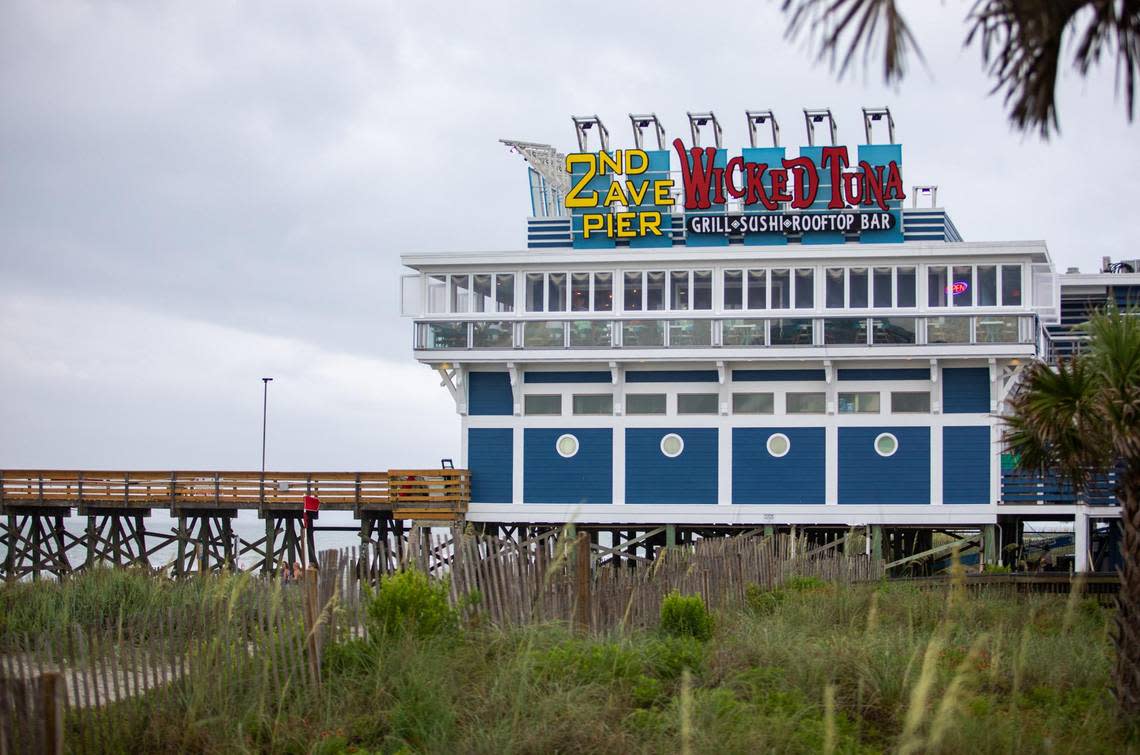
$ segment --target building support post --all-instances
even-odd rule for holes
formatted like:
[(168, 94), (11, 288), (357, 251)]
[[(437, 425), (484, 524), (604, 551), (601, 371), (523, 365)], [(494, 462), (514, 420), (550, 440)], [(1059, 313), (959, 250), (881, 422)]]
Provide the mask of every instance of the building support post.
[(983, 569), (999, 563), (999, 555), (998, 551), (996, 525), (984, 525), (982, 528), (983, 541), (982, 558)]
[(676, 531), (676, 526), (671, 524), (665, 526), (665, 538), (666, 548), (669, 549), (675, 548), (677, 544)]
[(1089, 517), (1084, 507), (1078, 506), (1074, 518), (1074, 572), (1079, 573), (1085, 573), (1089, 571)]
[(872, 559), (878, 560), (882, 560), (884, 555), (883, 544), (883, 527), (880, 525), (872, 525), (870, 528), (870, 547)]

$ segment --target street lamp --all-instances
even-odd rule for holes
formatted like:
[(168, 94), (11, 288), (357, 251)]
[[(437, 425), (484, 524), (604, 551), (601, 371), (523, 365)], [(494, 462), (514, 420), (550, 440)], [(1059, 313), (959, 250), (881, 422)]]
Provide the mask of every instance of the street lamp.
[(261, 469), (262, 478), (264, 479), (265, 469), (266, 445), (266, 430), (267, 408), (267, 395), (268, 383), (272, 381), (273, 377), (262, 377), (263, 385), (263, 427)]

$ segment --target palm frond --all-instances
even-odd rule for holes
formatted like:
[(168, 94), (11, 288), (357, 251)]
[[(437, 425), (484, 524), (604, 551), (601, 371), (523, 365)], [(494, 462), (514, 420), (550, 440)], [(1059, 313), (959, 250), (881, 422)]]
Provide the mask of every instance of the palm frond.
[(900, 80), (905, 74), (908, 55), (913, 53), (922, 61), (922, 54), (908, 25), (898, 10), (896, 0), (783, 0), (782, 11), (789, 16), (785, 37), (793, 39), (805, 34), (812, 38), (819, 32), (818, 59), (830, 61), (832, 66), (838, 68), (838, 77), (843, 78), (861, 50), (864, 67), (868, 65), (870, 58), (881, 46), (883, 58), (883, 78), (888, 84)]

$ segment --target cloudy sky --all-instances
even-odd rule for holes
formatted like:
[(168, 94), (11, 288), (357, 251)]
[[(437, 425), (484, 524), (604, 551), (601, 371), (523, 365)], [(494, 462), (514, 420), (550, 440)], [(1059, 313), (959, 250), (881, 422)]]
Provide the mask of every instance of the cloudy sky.
[(399, 318), (395, 296), (401, 252), (520, 249), (529, 206), (524, 165), (496, 142), (501, 136), (548, 142), (566, 149), (574, 142), (570, 115), (598, 113), (610, 126), (614, 146), (629, 145), (627, 112), (655, 111), (673, 136), (682, 133), (685, 110), (715, 110), (725, 127), (726, 147), (746, 142), (745, 109), (773, 108), (789, 145), (802, 141), (801, 107), (833, 107), (843, 142), (859, 142), (861, 105), (890, 105), (904, 146), (906, 184), (939, 183), (941, 199), (968, 240), (1046, 239), (1058, 266), (1096, 270), (1101, 256), (1137, 257), (1134, 202), (1140, 194), (1140, 128), (1127, 125), (1108, 68), (1085, 80), (1067, 72), (1061, 86), (1062, 136), (1048, 143), (1010, 131), (999, 98), (989, 97), (977, 50), (961, 50), (967, 2), (912, 2), (910, 18), (926, 58), (897, 89), (884, 88), (874, 73), (838, 82), (801, 47), (784, 41), (777, 3), (560, 3), (555, 11), (535, 2), (86, 2), (5, 0), (0, 6), (0, 467), (175, 468), (255, 469), (260, 462), (262, 375), (270, 375), (269, 467), (283, 469), (371, 469), (432, 464), (459, 451), (451, 400), (432, 372), (410, 360), (410, 323)]

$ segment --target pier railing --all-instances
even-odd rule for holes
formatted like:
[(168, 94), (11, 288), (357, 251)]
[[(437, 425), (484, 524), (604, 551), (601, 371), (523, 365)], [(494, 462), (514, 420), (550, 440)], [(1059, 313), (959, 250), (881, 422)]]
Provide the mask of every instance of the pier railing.
[(168, 509), (174, 512), (184, 509), (243, 509), (300, 511), (306, 494), (320, 498), (322, 510), (371, 511), (432, 511), (438, 519), (465, 513), (470, 496), (470, 476), (467, 470), (431, 469), (362, 472), (267, 472), (217, 471), (148, 471), (0, 470), (0, 511), (32, 507), (68, 509)]

